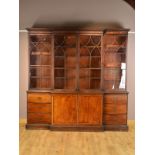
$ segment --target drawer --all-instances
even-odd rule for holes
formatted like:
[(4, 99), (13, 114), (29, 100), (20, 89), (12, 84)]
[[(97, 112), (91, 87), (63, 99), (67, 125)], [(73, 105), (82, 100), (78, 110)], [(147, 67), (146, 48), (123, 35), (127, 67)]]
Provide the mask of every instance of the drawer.
[(127, 104), (127, 95), (116, 95), (116, 100), (117, 104)]
[(50, 113), (46, 114), (34, 113), (28, 113), (28, 122), (29, 124), (33, 123), (31, 124), (35, 123), (38, 124), (36, 123), (41, 124), (50, 124), (51, 122), (51, 114)]
[(124, 125), (128, 124), (127, 123), (127, 115), (117, 115), (117, 124)]
[(114, 103), (115, 99), (115, 95), (104, 95), (104, 103)]
[(124, 95), (121, 94), (117, 94), (113, 95), (114, 94), (107, 94), (109, 95), (104, 95), (104, 103), (112, 103), (117, 102), (118, 105), (119, 103), (122, 104), (126, 104), (127, 102), (127, 95), (122, 94)]
[(109, 125), (126, 125), (127, 123), (127, 118), (126, 114), (120, 115), (106, 115), (108, 114), (104, 115), (104, 124)]
[(41, 113), (50, 113), (51, 111), (51, 103), (28, 103), (28, 112)]
[(117, 104), (116, 107), (116, 113), (119, 114), (126, 114), (127, 112), (127, 104)]
[(107, 114), (126, 114), (127, 112), (127, 108), (126, 104), (122, 104), (108, 103), (110, 104), (105, 104), (104, 107), (104, 113)]
[(31, 103), (51, 103), (51, 95), (47, 93), (29, 93), (28, 96), (28, 102)]
[(116, 124), (116, 115), (105, 115), (104, 118), (104, 124), (110, 125), (111, 124)]
[(116, 113), (115, 110), (115, 104), (111, 103), (107, 104), (105, 104), (104, 107), (104, 113), (107, 114), (115, 114)]

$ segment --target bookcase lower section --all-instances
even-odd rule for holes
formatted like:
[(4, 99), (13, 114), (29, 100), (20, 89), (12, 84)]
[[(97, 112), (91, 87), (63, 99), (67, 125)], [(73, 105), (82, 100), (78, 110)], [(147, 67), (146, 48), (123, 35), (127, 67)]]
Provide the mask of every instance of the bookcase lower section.
[(27, 97), (27, 122), (26, 129), (48, 129), (52, 131), (128, 131), (127, 120), (127, 93), (69, 93), (62, 93), (40, 92), (28, 92)]

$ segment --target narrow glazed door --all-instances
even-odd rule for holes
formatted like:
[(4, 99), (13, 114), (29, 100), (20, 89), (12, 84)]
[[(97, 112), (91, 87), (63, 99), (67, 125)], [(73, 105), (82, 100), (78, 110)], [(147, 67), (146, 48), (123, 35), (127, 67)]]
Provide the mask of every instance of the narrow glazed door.
[(90, 94), (92, 95), (79, 95), (78, 98), (79, 105), (78, 106), (78, 124), (81, 125), (97, 125), (101, 126), (102, 124), (102, 95), (96, 95)]
[(59, 95), (54, 95), (53, 98), (53, 122), (52, 120), (53, 125), (60, 125), (65, 126), (65, 125), (69, 126), (72, 125), (76, 125), (77, 121), (77, 95), (69, 94), (57, 94)]

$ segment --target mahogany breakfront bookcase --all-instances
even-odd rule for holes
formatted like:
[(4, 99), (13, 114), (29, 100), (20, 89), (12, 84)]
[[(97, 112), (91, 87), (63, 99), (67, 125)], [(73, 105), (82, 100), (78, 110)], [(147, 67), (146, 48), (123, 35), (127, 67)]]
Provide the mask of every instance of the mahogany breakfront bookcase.
[(97, 130), (101, 131), (108, 130), (128, 130), (127, 121), (127, 111), (128, 93), (126, 89), (126, 65), (127, 47), (128, 29), (120, 29), (90, 30), (60, 30), (45, 28), (28, 28), (29, 46), (29, 89), (27, 92), (27, 123), (26, 127), (29, 129), (33, 128), (34, 129), (43, 128), (53, 130)]

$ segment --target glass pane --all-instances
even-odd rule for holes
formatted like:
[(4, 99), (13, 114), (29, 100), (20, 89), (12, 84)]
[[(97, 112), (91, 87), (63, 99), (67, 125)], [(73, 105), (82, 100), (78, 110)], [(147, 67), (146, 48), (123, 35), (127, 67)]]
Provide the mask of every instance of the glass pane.
[(45, 35), (33, 35), (35, 36), (30, 36), (30, 45), (31, 49), (30, 47), (31, 54), (43, 53), (48, 54), (51, 52), (51, 36)]
[(90, 89), (100, 89), (100, 79), (91, 79), (90, 82)]
[(54, 85), (55, 89), (64, 89), (64, 78), (55, 78), (55, 83), (54, 81), (55, 87)]
[(90, 87), (90, 79), (88, 78), (80, 78), (80, 89), (89, 89)]
[(42, 77), (47, 77), (51, 76), (51, 67), (42, 67)]
[(80, 56), (90, 56), (90, 52), (88, 47), (81, 47), (80, 50)]
[(30, 78), (30, 88), (35, 88), (33, 89), (37, 88), (40, 88), (41, 81), (40, 78)]
[(91, 57), (91, 68), (100, 68), (101, 66), (101, 57)]
[(75, 89), (75, 79), (73, 78), (74, 79), (70, 78), (72, 79), (66, 79), (65, 82), (65, 89)]
[(68, 78), (76, 78), (76, 70), (74, 69), (66, 69), (65, 72), (65, 77)]
[(75, 35), (55, 35), (55, 39), (54, 42), (55, 46), (74, 46), (72, 47), (76, 46), (76, 40), (77, 40)]
[(100, 56), (100, 54), (101, 48), (95, 48), (97, 47), (93, 48), (93, 50), (91, 52), (91, 56)]
[(64, 48), (62, 47), (55, 47), (55, 56), (64, 56)]
[(75, 47), (76, 45), (76, 36), (74, 35), (65, 35), (65, 45), (67, 46), (71, 46)]
[(121, 64), (121, 68), (105, 68), (104, 71), (104, 88), (107, 89), (125, 89), (126, 87), (126, 65), (127, 64), (123, 63)]
[(64, 67), (64, 57), (55, 57), (54, 63), (55, 65), (55, 67)]
[(90, 74), (90, 73), (89, 69), (80, 69), (80, 78), (89, 78)]
[(67, 56), (76, 56), (76, 48), (64, 48), (65, 54)]
[(51, 65), (51, 56), (47, 55), (41, 55), (41, 64), (44, 65)]
[(49, 78), (42, 78), (41, 81), (41, 88), (51, 88), (51, 79)]
[(104, 68), (104, 80), (120, 80), (121, 78), (121, 69), (119, 68)]
[(64, 69), (55, 69), (54, 75), (56, 76), (54, 77), (64, 77)]
[(110, 52), (108, 54), (108, 51), (105, 55), (105, 59), (104, 64), (105, 67), (121, 67), (121, 63), (125, 62), (125, 54), (124, 53)]
[(91, 73), (90, 76), (92, 77), (101, 78), (101, 69), (91, 69)]
[(71, 67), (75, 68), (76, 66), (76, 57), (66, 57), (65, 62), (66, 68)]
[(107, 51), (108, 50), (119, 50), (121, 48), (125, 48), (126, 46), (127, 40), (127, 36), (121, 35), (105, 35), (104, 38), (104, 45)]
[(91, 35), (93, 36), (89, 35), (81, 35), (80, 38), (80, 46), (100, 46), (101, 44), (101, 36), (99, 36)]
[(90, 57), (86, 56), (82, 57), (80, 57), (80, 65), (81, 69), (83, 66), (85, 68), (89, 68), (90, 64)]
[(41, 67), (30, 67), (30, 76), (38, 76), (38, 78), (41, 74)]
[(101, 74), (101, 53), (101, 36), (99, 35), (81, 35), (80, 38), (80, 76), (79, 74), (80, 80), (80, 89), (99, 89), (100, 87), (100, 82), (101, 82), (100, 78)]
[(31, 55), (30, 58), (30, 65), (40, 65), (40, 56), (38, 55)]

